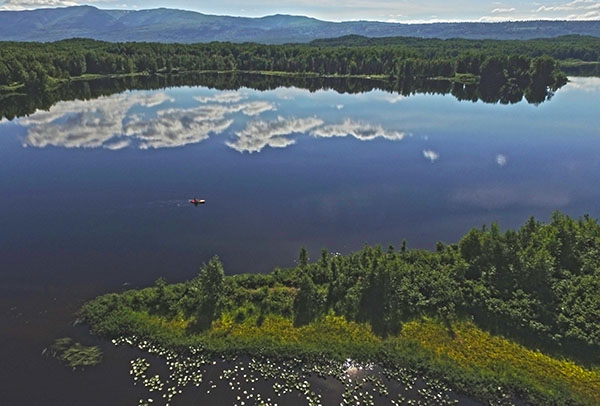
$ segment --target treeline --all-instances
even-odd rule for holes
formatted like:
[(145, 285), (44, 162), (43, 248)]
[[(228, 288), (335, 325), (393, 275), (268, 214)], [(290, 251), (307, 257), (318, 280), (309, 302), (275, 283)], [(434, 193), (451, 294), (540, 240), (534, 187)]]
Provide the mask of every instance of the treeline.
[(378, 38), (355, 35), (349, 35), (344, 37), (314, 40), (310, 44), (317, 47), (375, 47), (379, 46), (404, 47), (411, 50), (416, 56), (436, 58), (441, 57), (453, 57), (465, 52), (477, 54), (482, 53), (489, 55), (511, 55), (520, 54), (535, 57), (547, 55), (559, 60), (566, 60), (571, 59), (591, 62), (600, 61), (600, 38), (591, 36), (571, 35), (552, 38), (545, 38), (526, 40), (472, 40), (456, 38), (452, 39), (445, 39), (406, 37), (388, 37)]
[[(398, 251), (393, 248), (368, 247), (353, 255), (331, 257), (325, 250), (318, 261), (308, 264), (306, 252), (301, 253), (294, 284), (300, 288), (293, 313), (296, 320), (303, 323), (332, 310), (350, 320), (369, 323), (379, 335), (398, 334), (404, 322), (419, 316), (428, 315), (450, 320), (457, 318), (473, 318), (477, 324), (494, 332), (517, 338), (535, 347), (542, 346), (591, 362), (600, 362), (600, 227), (595, 219), (586, 216), (577, 220), (556, 212), (548, 225), (531, 218), (520, 230), (501, 232), (498, 225), (471, 230), (456, 244), (438, 243), (434, 252), (407, 249), (404, 243)], [(272, 277), (277, 278), (277, 270)]]
[(0, 43), (0, 86), (13, 86), (23, 84), (30, 88), (43, 88), (57, 79), (67, 79), (89, 74), (101, 75), (143, 73), (164, 73), (168, 74), (188, 71), (221, 71), (282, 72), (303, 74), (384, 76), (393, 80), (405, 80), (442, 77), (453, 78), (457, 75), (470, 75), (472, 80), (480, 77), (482, 81), (500, 86), (509, 83), (522, 89), (535, 82), (543, 86), (557, 87), (566, 80), (555, 60), (547, 56), (536, 57), (522, 52), (500, 52), (498, 46), (488, 49), (474, 41), (472, 48), (457, 48), (452, 52), (441, 42), (438, 48), (431, 47), (425, 52), (414, 46), (394, 45), (358, 47), (337, 46), (321, 47), (306, 45), (274, 45), (218, 43), (202, 44), (111, 43), (89, 40), (75, 39), (51, 43), (20, 43), (8, 42)]
[(223, 313), (231, 314), (237, 324), (251, 318), (259, 324), (267, 317), (275, 315), (293, 319), (296, 326), (302, 326), (329, 314), (341, 315), (351, 322), (368, 323), (380, 337), (398, 335), (406, 322), (423, 317), (433, 317), (450, 325), (457, 320), (472, 320), (482, 328), (511, 337), (531, 347), (573, 357), (588, 365), (600, 362), (600, 224), (588, 216), (576, 220), (556, 212), (547, 225), (532, 218), (520, 229), (502, 232), (497, 225), (470, 230), (457, 244), (438, 243), (434, 251), (408, 250), (404, 241), (399, 248), (368, 247), (347, 256), (333, 255), (324, 250), (316, 261), (310, 261), (306, 250), (301, 250), (297, 267), (275, 270), (269, 274), (247, 274), (225, 277), (221, 263), (216, 258), (203, 267), (199, 276), (190, 282), (168, 285), (161, 279), (154, 288), (130, 291), (120, 295), (106, 295), (87, 304), (81, 313), (97, 333), (113, 336), (130, 334), (127, 311), (147, 312), (169, 320), (188, 320), (190, 332), (204, 331)]

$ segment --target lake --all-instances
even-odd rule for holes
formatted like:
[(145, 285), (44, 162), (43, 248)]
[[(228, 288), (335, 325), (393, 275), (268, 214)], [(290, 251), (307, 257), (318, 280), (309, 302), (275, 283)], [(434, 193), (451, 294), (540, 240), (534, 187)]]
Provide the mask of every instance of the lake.
[[(322, 248), (346, 254), (367, 244), (400, 245), (405, 238), (409, 248), (434, 249), (436, 241), (455, 242), (468, 230), (497, 220), (503, 228), (518, 227), (532, 215), (546, 221), (555, 209), (574, 216), (600, 216), (600, 187), (600, 78), (575, 77), (545, 102), (500, 104), (459, 100), (455, 94), (417, 93), (399, 94), (379, 89), (350, 92), (282, 87), (257, 90), (240, 84), (238, 90), (219, 90), (209, 85), (170, 87), (86, 95), (85, 100), (45, 101), (46, 110), (0, 121), (0, 398), (8, 404), (87, 405), (137, 403), (140, 391), (132, 388), (126, 350), (107, 347), (104, 364), (84, 372), (72, 372), (40, 352), (56, 338), (69, 334), (94, 343), (82, 327), (72, 328), (76, 310), (86, 300), (108, 291), (148, 285), (161, 276), (172, 282), (193, 278), (203, 262), (218, 254), (227, 273), (264, 272), (294, 264), (302, 245), (317, 259)], [(187, 202), (194, 197), (207, 200), (197, 208)]]

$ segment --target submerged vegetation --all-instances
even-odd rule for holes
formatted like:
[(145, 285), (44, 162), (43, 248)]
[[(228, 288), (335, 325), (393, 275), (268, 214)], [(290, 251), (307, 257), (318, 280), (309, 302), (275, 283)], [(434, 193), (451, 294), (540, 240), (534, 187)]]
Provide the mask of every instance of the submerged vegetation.
[(297, 357), (308, 360), (343, 360), (350, 358), (366, 362), (375, 362), (387, 368), (411, 368), (443, 380), (456, 389), (484, 400), (499, 401), (509, 393), (536, 405), (598, 405), (600, 399), (600, 224), (588, 216), (576, 220), (556, 212), (548, 224), (531, 219), (519, 230), (502, 232), (497, 225), (470, 230), (457, 244), (437, 244), (435, 251), (409, 250), (404, 242), (400, 249), (370, 247), (346, 256), (329, 254), (325, 249), (317, 261), (310, 262), (306, 250), (302, 250), (296, 268), (276, 269), (271, 274), (245, 274), (226, 277), (221, 263), (215, 258), (201, 268), (200, 274), (189, 282), (168, 284), (161, 278), (154, 287), (101, 296), (87, 303), (80, 312), (96, 334), (115, 339), (134, 336), (165, 348), (185, 352), (198, 347), (212, 354), (245, 354), (282, 359)]
[(49, 352), (51, 355), (68, 366), (74, 369), (98, 365), (102, 360), (102, 352), (98, 346), (85, 346), (69, 337), (57, 338), (50, 347)]

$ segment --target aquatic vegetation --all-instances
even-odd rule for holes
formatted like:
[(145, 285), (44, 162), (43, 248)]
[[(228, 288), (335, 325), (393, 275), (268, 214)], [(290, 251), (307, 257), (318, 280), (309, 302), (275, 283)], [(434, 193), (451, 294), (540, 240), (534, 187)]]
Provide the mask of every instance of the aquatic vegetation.
[(102, 352), (98, 346), (85, 346), (69, 337), (62, 338), (56, 339), (49, 349), (50, 354), (57, 359), (74, 369), (79, 368), (83, 368), (89, 366), (94, 366), (98, 364), (102, 361)]
[[(168, 405), (187, 388), (194, 387), (207, 395), (221, 387), (225, 387), (235, 398), (234, 406), (252, 405), (273, 406), (284, 403), (285, 396), (292, 394), (305, 398), (308, 406), (323, 406), (323, 393), (313, 386), (315, 376), (324, 379), (333, 379), (339, 382), (343, 389), (340, 405), (375, 405), (379, 399), (388, 400), (394, 405), (396, 401), (417, 406), (442, 406), (459, 404), (459, 399), (450, 387), (435, 379), (428, 379), (416, 371), (407, 369), (384, 369), (372, 364), (349, 359), (342, 361), (324, 359), (316, 360), (297, 358), (275, 359), (259, 356), (252, 357), (218, 356), (207, 351), (201, 347), (191, 347), (181, 352), (177, 352), (150, 343), (135, 336), (113, 339), (114, 345), (129, 345), (162, 358), (168, 368), (168, 376), (148, 374), (150, 363), (141, 357), (131, 361), (131, 373), (135, 386), (141, 382), (148, 391), (148, 398), (139, 399), (139, 405), (157, 404), (161, 401)], [(218, 379), (206, 381), (205, 376), (209, 367), (219, 369)], [(390, 398), (389, 385), (404, 384), (396, 398)], [(259, 388), (260, 382), (269, 382), (273, 393), (263, 393)]]
[[(143, 358), (132, 362), (132, 376), (154, 392), (163, 392), (163, 388), (171, 388), (165, 399), (170, 400), (187, 386), (206, 387), (203, 377), (204, 368), (216, 362), (235, 360), (242, 354), (256, 355), (249, 364), (252, 369), (260, 373), (258, 378), (240, 372), (241, 366), (223, 370), (222, 378), (240, 390), (255, 379), (273, 379), (273, 390), (280, 395), (297, 391), (317, 402), (310, 389), (299, 384), (309, 375), (336, 378), (345, 385), (343, 404), (372, 404), (371, 399), (362, 388), (369, 384), (378, 395), (385, 396), (388, 391), (379, 378), (367, 377), (358, 382), (359, 373), (381, 367), (381, 375), (388, 380), (400, 383), (410, 392), (434, 403), (411, 403), (417, 405), (438, 404), (454, 404), (455, 399), (448, 394), (456, 391), (489, 400), (493, 405), (510, 405), (522, 397), (533, 404), (548, 405), (578, 404), (583, 405), (597, 405), (600, 391), (600, 372), (580, 367), (571, 361), (553, 358), (477, 328), (472, 322), (454, 322), (449, 326), (433, 319), (420, 319), (405, 323), (400, 335), (381, 338), (376, 336), (368, 325), (349, 322), (338, 316), (326, 316), (305, 326), (295, 328), (291, 319), (267, 316), (260, 328), (248, 320), (243, 323), (231, 322), (231, 315), (223, 315), (210, 330), (187, 336), (189, 347), (182, 345), (180, 332), (174, 328), (171, 346), (165, 347), (137, 337), (115, 340), (115, 344), (130, 344), (165, 359), (171, 374), (167, 379), (144, 376), (148, 366)], [(237, 386), (231, 379), (240, 373), (244, 383)], [(163, 339), (168, 335), (169, 323), (162, 323)]]

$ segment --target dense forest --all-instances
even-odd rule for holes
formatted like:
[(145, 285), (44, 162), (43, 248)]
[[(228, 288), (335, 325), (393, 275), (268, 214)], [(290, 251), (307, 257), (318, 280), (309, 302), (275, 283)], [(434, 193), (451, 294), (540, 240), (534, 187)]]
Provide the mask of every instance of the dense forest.
[(553, 38), (541, 38), (522, 41), (518, 40), (472, 40), (456, 38), (452, 39), (439, 39), (431, 38), (391, 37), (375, 38), (356, 35), (350, 35), (337, 38), (320, 39), (312, 41), (310, 45), (320, 47), (375, 47), (388, 46), (409, 48), (419, 56), (444, 57), (453, 57), (464, 52), (483, 52), (488, 55), (502, 55), (521, 54), (533, 57), (547, 55), (559, 60), (573, 59), (590, 62), (600, 62), (600, 38), (589, 36), (572, 35)]
[[(410, 250), (404, 241), (399, 248), (368, 247), (349, 255), (331, 254), (324, 249), (317, 260), (311, 261), (307, 250), (301, 249), (296, 268), (276, 269), (271, 273), (225, 276), (223, 266), (216, 257), (204, 266), (196, 278), (188, 282), (169, 285), (162, 278), (151, 288), (101, 296), (83, 307), (81, 315), (96, 333), (110, 337), (137, 334), (168, 345), (186, 345), (193, 341), (217, 350), (296, 355), (301, 354), (320, 354), (330, 357), (362, 357), (380, 362), (411, 362), (428, 371), (442, 369), (444, 377), (463, 390), (485, 398), (494, 398), (493, 389), (501, 383), (536, 405), (593, 405), (600, 401), (599, 374), (559, 359), (566, 357), (592, 369), (600, 363), (600, 224), (588, 216), (576, 220), (556, 212), (547, 224), (530, 218), (520, 230), (501, 231), (498, 225), (472, 229), (456, 244), (437, 243), (434, 251)], [(506, 336), (523, 347), (501, 340), (495, 335)], [(350, 332), (357, 337), (355, 343), (346, 336)], [(557, 358), (551, 359), (536, 350)]]
[[(507, 86), (521, 91), (532, 84), (538, 87), (558, 87), (566, 81), (557, 61), (548, 55), (550, 48), (535, 41), (524, 42), (506, 41), (497, 42), (471, 41), (428, 42), (409, 38), (404, 43), (389, 45), (357, 46), (274, 45), (219, 43), (200, 44), (110, 43), (80, 39), (67, 40), (53, 43), (23, 43), (5, 42), (0, 44), (0, 86), (9, 89), (24, 85), (32, 90), (47, 87), (57, 80), (66, 80), (84, 75), (99, 75), (149, 73), (170, 73), (206, 71), (226, 71), (281, 72), (299, 74), (355, 76), (375, 76), (401, 81), (428, 78), (448, 78), (466, 82), (480, 81), (488, 86)], [(597, 53), (583, 51), (563, 56), (588, 60), (597, 60)], [(573, 41), (570, 36), (561, 40), (569, 47)], [(555, 46), (562, 46), (560, 40), (555, 40)]]

